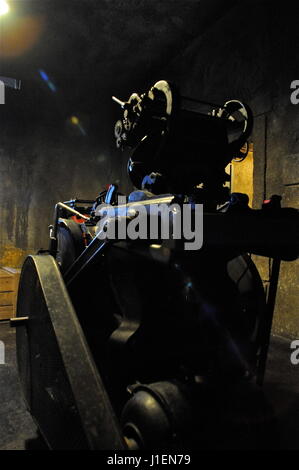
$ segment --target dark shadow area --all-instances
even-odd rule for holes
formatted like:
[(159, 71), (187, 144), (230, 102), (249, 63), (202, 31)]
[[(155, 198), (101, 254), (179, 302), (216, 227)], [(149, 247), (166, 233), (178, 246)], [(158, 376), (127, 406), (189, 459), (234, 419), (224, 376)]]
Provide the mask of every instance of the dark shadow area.
[[(268, 436), (263, 436), (264, 444), (258, 448), (262, 449), (283, 449), (299, 450), (299, 443), (299, 385), (297, 367), (291, 364), (290, 357), (291, 352), (289, 340), (273, 335), (269, 354), (269, 358), (264, 388), (267, 400), (274, 410), (276, 440), (271, 442)], [(36, 426), (26, 408), (22, 397), (16, 364), (15, 349), (15, 334), (8, 322), (1, 322), (0, 327), (0, 339), (5, 343), (5, 364), (0, 366), (0, 450), (47, 450), (46, 445), (39, 433)], [(226, 448), (224, 441), (220, 448)], [(228, 443), (228, 448), (232, 448), (232, 443)], [(213, 446), (209, 445), (209, 449), (213, 450)], [(236, 439), (236, 448), (238, 448), (238, 443)]]

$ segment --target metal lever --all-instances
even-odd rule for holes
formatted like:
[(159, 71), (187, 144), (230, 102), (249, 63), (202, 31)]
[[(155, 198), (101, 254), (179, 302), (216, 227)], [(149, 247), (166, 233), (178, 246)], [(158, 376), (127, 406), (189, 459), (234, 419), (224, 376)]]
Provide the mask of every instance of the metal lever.
[(121, 100), (114, 96), (112, 96), (112, 100), (113, 100), (123, 108), (125, 107), (126, 102), (121, 101)]
[(10, 318), (10, 325), (11, 327), (15, 327), (26, 324), (29, 319), (29, 317), (27, 316), (23, 317), (20, 317)]

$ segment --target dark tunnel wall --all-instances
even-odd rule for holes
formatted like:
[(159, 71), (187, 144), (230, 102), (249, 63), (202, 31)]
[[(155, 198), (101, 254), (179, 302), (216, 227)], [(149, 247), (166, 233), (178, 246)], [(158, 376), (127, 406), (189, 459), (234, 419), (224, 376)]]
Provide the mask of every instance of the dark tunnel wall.
[[(151, 76), (157, 75), (166, 62), (189, 44), (232, 5), (234, 1), (152, 0), (25, 0), (9, 0), (12, 12), (0, 18), (0, 75), (22, 79), (21, 91), (6, 89), (6, 106), (0, 105), (0, 173), (2, 177), (0, 188), (0, 213), (2, 224), (0, 232), (0, 265), (19, 266), (25, 254), (48, 246), (48, 226), (51, 221), (54, 205), (58, 200), (68, 200), (72, 197), (93, 198), (110, 182), (119, 182), (121, 191), (127, 192), (131, 187), (126, 174), (126, 162), (115, 149), (113, 133), (114, 122), (119, 116), (119, 108), (111, 100), (112, 94), (126, 99), (133, 91), (146, 89), (151, 83)], [(71, 116), (79, 117), (83, 131), (70, 125)], [(48, 82), (42, 79), (47, 74)]]
[[(299, 31), (298, 27), (299, 7), (292, 2), (244, 1), (231, 10), (217, 22), (202, 36), (193, 42), (189, 48), (177, 57), (165, 71), (166, 75), (179, 84), (185, 95), (220, 102), (233, 98), (244, 100), (251, 106), (255, 116), (255, 125), (252, 138), (254, 151), (254, 207), (260, 208), (263, 200), (274, 194), (281, 194), (283, 207), (299, 207), (299, 106), (291, 103), (291, 81), (299, 79), (299, 57), (297, 53), (299, 42)], [(299, 270), (299, 261), (287, 263), (282, 263), (274, 324), (274, 328), (277, 333), (299, 338), (299, 297), (298, 292)], [(266, 286), (269, 284), (269, 261), (265, 258), (255, 258)]]
[[(19, 264), (24, 252), (31, 252), (41, 248), (48, 248), (48, 226), (52, 221), (55, 202), (64, 201), (74, 197), (80, 197), (94, 199), (110, 180), (120, 180), (120, 172), (117, 165), (112, 166), (110, 154), (99, 144), (78, 137), (74, 139), (58, 131), (51, 131), (42, 125), (38, 125), (25, 133), (17, 127), (16, 132), (2, 130), (1, 163), (1, 175), (0, 196), (1, 200), (0, 213), (2, 224), (1, 236), (2, 264)], [(109, 156), (110, 164), (106, 165)], [(112, 175), (112, 167), (115, 169)]]
[[(185, 95), (217, 102), (230, 98), (241, 98), (250, 104), (256, 117), (253, 136), (254, 152), (254, 206), (259, 208), (263, 199), (275, 193), (283, 195), (283, 205), (298, 207), (299, 183), (299, 107), (290, 103), (290, 83), (299, 78), (299, 57), (296, 53), (299, 43), (299, 7), (292, 2), (276, 3), (262, 0), (233, 2), (221, 1), (105, 1), (85, 0), (80, 2), (39, 2), (28, 0), (33, 10), (38, 7), (46, 25), (37, 44), (19, 58), (5, 56), (0, 65), (4, 74), (23, 79), (22, 99), (12, 89), (7, 92), (7, 104), (0, 110), (1, 137), (0, 148), (1, 200), (0, 261), (2, 265), (18, 265), (25, 254), (47, 246), (47, 227), (51, 220), (54, 203), (72, 197), (95, 197), (107, 182), (119, 180), (124, 192), (130, 188), (125, 172), (125, 163), (113, 147), (113, 122), (119, 112), (109, 100), (112, 93), (124, 99), (133, 91), (144, 90), (157, 79), (166, 78), (178, 83)], [(299, 263), (283, 263), (275, 320), (275, 331), (292, 337), (299, 336), (298, 295)], [(74, 114), (79, 115), (88, 132), (88, 139), (74, 131), (66, 121)], [(58, 88), (58, 93), (52, 94), (36, 75), (39, 68), (45, 69)], [(258, 259), (258, 265), (264, 281), (268, 285), (269, 275), (268, 260)], [(83, 5), (89, 7), (83, 14)]]

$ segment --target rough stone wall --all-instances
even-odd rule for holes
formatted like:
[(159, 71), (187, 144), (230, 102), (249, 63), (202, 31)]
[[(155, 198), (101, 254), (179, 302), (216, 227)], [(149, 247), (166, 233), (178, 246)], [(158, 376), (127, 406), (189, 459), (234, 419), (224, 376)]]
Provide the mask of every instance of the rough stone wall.
[(48, 232), (48, 226), (53, 220), (55, 202), (68, 200), (74, 197), (93, 200), (105, 187), (108, 182), (121, 180), (120, 169), (109, 152), (105, 152), (100, 142), (78, 137), (74, 138), (63, 132), (53, 132), (43, 124), (32, 126), (31, 131), (22, 131), (22, 126), (16, 119), (16, 128), (2, 126), (0, 149), (0, 176), (1, 180), (0, 189), (0, 219), (2, 223), (0, 233), (0, 265), (16, 267), (20, 266), (26, 254), (36, 252), (39, 248), (47, 249), (49, 241)]
[[(299, 30), (298, 26), (299, 6), (293, 2), (245, 1), (239, 2), (224, 15), (215, 18), (215, 23), (193, 40), (192, 44), (169, 63), (164, 59), (165, 69), (147, 76), (144, 89), (156, 79), (166, 78), (177, 82), (185, 95), (220, 103), (229, 98), (238, 98), (248, 102), (255, 114), (255, 127), (252, 138), (254, 146), (254, 207), (260, 207), (263, 199), (274, 194), (282, 194), (284, 206), (298, 207), (299, 193), (299, 107), (290, 103), (290, 83), (299, 78)], [(109, 146), (105, 150), (99, 138), (88, 139), (72, 138), (51, 124), (52, 115), (44, 122), (37, 121), (26, 123), (26, 113), (19, 109), (21, 117), (12, 116), (12, 124), (1, 122), (0, 157), (0, 218), (2, 225), (0, 232), (0, 265), (20, 264), (23, 255), (48, 245), (47, 224), (51, 222), (54, 203), (74, 196), (87, 198), (95, 196), (107, 182), (120, 180), (125, 191), (128, 185), (124, 170)], [(299, 262), (282, 263), (275, 321), (275, 331), (291, 337), (299, 337), (299, 299), (298, 294)], [(265, 283), (269, 278), (269, 262), (259, 259), (258, 265)], [(105, 124), (108, 133), (113, 121)], [(193, 20), (192, 37), (196, 28)], [(109, 155), (109, 165), (106, 159)]]

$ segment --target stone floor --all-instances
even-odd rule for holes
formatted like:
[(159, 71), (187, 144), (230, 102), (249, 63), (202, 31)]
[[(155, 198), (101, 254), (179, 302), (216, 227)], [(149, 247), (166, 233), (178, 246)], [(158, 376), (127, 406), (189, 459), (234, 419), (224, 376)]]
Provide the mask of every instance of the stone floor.
[(15, 346), (15, 333), (7, 322), (0, 322), (0, 340), (5, 344), (5, 364), (0, 364), (0, 450), (21, 450), (26, 448), (27, 443), (39, 441), (36, 427), (30, 415), (27, 411), (22, 396), (16, 367)]
[[(26, 410), (22, 397), (16, 366), (14, 330), (10, 328), (9, 323), (0, 322), (0, 340), (4, 342), (6, 356), (4, 365), (0, 365), (0, 450), (44, 449), (45, 445), (38, 435), (36, 427), (30, 415)], [(278, 423), (279, 443), (279, 449), (299, 449), (299, 366), (292, 365), (290, 359), (291, 352), (290, 341), (279, 337), (272, 337), (267, 370), (265, 388), (266, 394), (275, 411)]]

